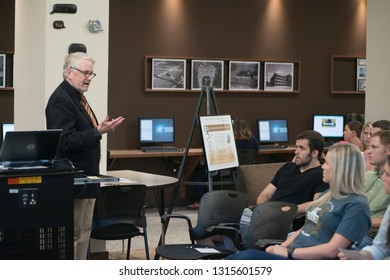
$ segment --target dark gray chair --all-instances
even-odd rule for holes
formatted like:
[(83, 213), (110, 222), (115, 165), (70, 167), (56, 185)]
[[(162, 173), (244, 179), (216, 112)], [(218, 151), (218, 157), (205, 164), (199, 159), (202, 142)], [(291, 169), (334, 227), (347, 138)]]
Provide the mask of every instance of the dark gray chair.
[(286, 239), (298, 209), (297, 205), (292, 203), (276, 201), (270, 201), (256, 206), (254, 207), (248, 230), (248, 235), (247, 239), (243, 241), (240, 230), (234, 227), (218, 226), (213, 226), (207, 229), (210, 233), (224, 235), (232, 239), (235, 246), (238, 250), (242, 250), (261, 247), (265, 247), (258, 244), (264, 244), (268, 245), (282, 242)]
[(102, 240), (128, 240), (127, 251), (127, 260), (130, 256), (131, 238), (138, 236), (143, 236), (145, 245), (146, 259), (150, 259), (148, 246), (147, 231), (147, 226), (145, 212), (145, 199), (147, 188), (145, 185), (129, 185), (127, 186), (110, 186), (102, 187), (100, 195), (96, 200), (91, 234), (91, 238)]
[[(221, 248), (195, 244), (195, 241), (201, 239), (214, 235), (206, 230), (211, 226), (227, 223), (238, 227), (242, 213), (247, 201), (247, 196), (245, 193), (228, 190), (217, 190), (206, 193), (201, 197), (198, 213), (197, 225), (193, 228), (191, 221), (187, 216), (180, 214), (168, 214), (162, 217), (162, 245), (156, 248), (156, 256), (168, 259), (190, 260), (199, 259), (216, 259), (225, 257), (233, 253), (233, 251)], [(190, 243), (184, 244), (165, 244), (165, 234), (170, 218), (178, 218), (187, 220)], [(218, 253), (212, 252), (199, 252), (205, 248), (218, 250)]]

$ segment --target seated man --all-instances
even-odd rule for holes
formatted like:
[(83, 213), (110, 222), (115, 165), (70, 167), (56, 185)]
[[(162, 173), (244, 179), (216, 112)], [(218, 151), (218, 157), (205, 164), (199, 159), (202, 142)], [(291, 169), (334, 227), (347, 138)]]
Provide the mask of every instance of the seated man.
[(373, 134), (367, 151), (369, 163), (375, 167), (375, 169), (365, 172), (364, 182), (365, 190), (370, 208), (371, 220), (371, 228), (362, 243), (358, 248), (359, 250), (364, 246), (371, 245), (373, 240), (375, 237), (381, 224), (383, 217), (390, 202), (390, 196), (384, 192), (383, 182), (380, 177), (383, 173), (387, 158), (390, 153), (390, 130), (381, 130)]
[[(287, 163), (280, 168), (272, 180), (264, 189), (258, 197), (256, 203), (259, 204), (269, 201), (282, 201), (294, 203), (298, 205), (297, 219), (293, 222), (293, 230), (300, 229), (304, 222), (306, 209), (310, 203), (318, 198), (320, 194), (328, 189), (329, 185), (323, 182), (323, 176), (320, 162), (324, 148), (324, 139), (320, 133), (312, 130), (304, 131), (297, 135), (296, 140), (296, 147), (295, 156), (293, 162)], [(250, 219), (251, 211), (246, 208), (240, 223), (240, 230), (243, 238), (245, 241), (246, 233)], [(214, 243), (220, 241), (221, 237), (212, 237), (207, 239), (199, 240), (198, 244), (214, 245)]]
[(312, 201), (317, 199), (321, 193), (328, 189), (329, 185), (322, 180), (321, 158), (324, 150), (324, 140), (321, 134), (315, 131), (309, 130), (296, 135), (296, 147), (295, 156), (293, 162), (287, 163), (281, 167), (272, 180), (259, 195), (256, 202), (258, 204), (264, 203), (268, 201), (282, 201), (294, 203), (298, 205), (297, 219), (293, 222), (293, 230), (298, 230), (304, 223), (306, 208)]

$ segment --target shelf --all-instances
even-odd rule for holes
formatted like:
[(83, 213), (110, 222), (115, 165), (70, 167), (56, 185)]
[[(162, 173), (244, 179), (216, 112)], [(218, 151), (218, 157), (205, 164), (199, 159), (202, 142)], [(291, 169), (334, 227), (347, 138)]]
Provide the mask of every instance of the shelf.
[[(359, 55), (355, 56), (339, 55), (332, 55), (330, 63), (330, 93), (333, 94), (365, 96), (365, 57)], [(364, 65), (358, 65), (361, 60)], [(358, 88), (364, 88), (364, 90)]]
[[(195, 89), (198, 82), (197, 80), (193, 81), (192, 75), (196, 77), (196, 71), (200, 72), (196, 66), (204, 62), (214, 65), (204, 71), (212, 72), (214, 81), (214, 92), (228, 94), (300, 94), (300, 88), (301, 66), (301, 61), (292, 61), (272, 59), (249, 59), (207, 58), (183, 57), (151, 56), (145, 56), (144, 66), (145, 74), (145, 93), (199, 93), (201, 89)], [(286, 91), (281, 86), (280, 89), (265, 90), (264, 82), (265, 68), (272, 64), (276, 64), (276, 67), (288, 67), (291, 72), (290, 77), (286, 76), (279, 76), (280, 80), (286, 84)], [(237, 88), (229, 89), (232, 82), (233, 73), (237, 75), (238, 84)], [(153, 75), (160, 79), (158, 85), (152, 85)], [(292, 86), (289, 88), (288, 83)]]

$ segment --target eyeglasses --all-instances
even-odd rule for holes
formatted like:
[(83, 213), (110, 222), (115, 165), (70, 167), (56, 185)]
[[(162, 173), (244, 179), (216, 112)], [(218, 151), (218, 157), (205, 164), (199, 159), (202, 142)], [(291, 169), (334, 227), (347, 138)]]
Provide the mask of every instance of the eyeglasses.
[(92, 79), (95, 78), (96, 74), (96, 73), (85, 71), (83, 71), (79, 69), (74, 67), (70, 67), (70, 69), (72, 69), (76, 70), (81, 73), (82, 73), (85, 78), (91, 77)]

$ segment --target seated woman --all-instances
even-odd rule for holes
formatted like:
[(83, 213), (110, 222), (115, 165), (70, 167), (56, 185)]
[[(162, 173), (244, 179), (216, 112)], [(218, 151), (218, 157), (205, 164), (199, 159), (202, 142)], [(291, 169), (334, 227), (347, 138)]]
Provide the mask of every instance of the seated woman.
[(344, 144), (336, 144), (330, 147), (323, 165), (323, 181), (329, 183), (330, 189), (322, 194), (320, 198), (314, 202), (308, 207), (304, 226), (299, 230), (295, 232), (285, 241), (281, 244), (268, 247), (266, 252), (254, 249), (245, 250), (230, 256), (225, 259), (334, 259), (336, 258), (340, 248), (344, 249), (348, 248), (353, 244), (358, 244), (363, 238), (371, 225), (369, 208), (364, 192), (364, 162), (363, 157), (359, 149), (354, 145), (346, 143)]
[(349, 121), (345, 126), (343, 134), (344, 134), (344, 141), (340, 141), (343, 143), (347, 142), (356, 145), (360, 150), (361, 146), (361, 138), (362, 126), (363, 126), (361, 122), (357, 121)]
[[(361, 251), (355, 251), (351, 254), (346, 254), (349, 252), (340, 252), (338, 255), (339, 258), (344, 260), (349, 259), (360, 259), (375, 260), (390, 259), (390, 204), (386, 211), (381, 224), (378, 232), (373, 241), (372, 245), (364, 247)], [(383, 182), (384, 190), (386, 194), (390, 195), (390, 156), (388, 156), (387, 161), (385, 165), (383, 174), (380, 176)]]
[(372, 170), (374, 169), (374, 166), (369, 163), (367, 151), (369, 146), (372, 134), (371, 131), (372, 127), (372, 123), (370, 122), (366, 122), (362, 129), (361, 138), (361, 150), (363, 154), (365, 160), (366, 166), (365, 171)]
[(251, 131), (249, 126), (245, 119), (241, 118), (236, 118), (233, 123), (233, 131), (236, 143), (236, 148), (237, 150), (244, 149), (251, 149), (258, 150), (259, 148), (259, 143), (256, 137), (254, 137), (252, 131)]

